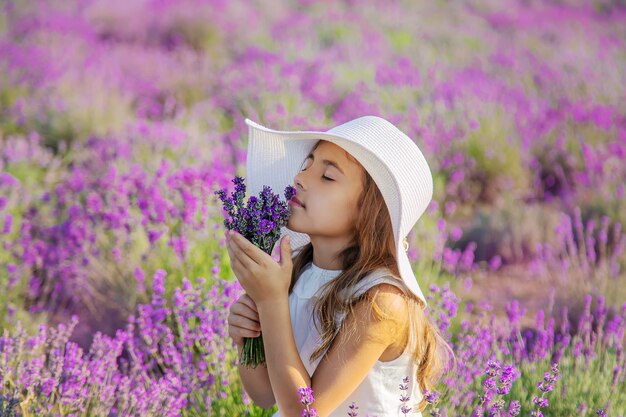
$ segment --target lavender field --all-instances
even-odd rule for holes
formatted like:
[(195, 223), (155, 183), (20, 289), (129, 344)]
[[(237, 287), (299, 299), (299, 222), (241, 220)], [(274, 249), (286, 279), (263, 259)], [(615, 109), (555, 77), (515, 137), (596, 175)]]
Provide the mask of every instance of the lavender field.
[(279, 130), (322, 130), (369, 113), (387, 118), (416, 141), (431, 166), (435, 186), (432, 203), (409, 236), (409, 254), (429, 303), (429, 313), (455, 351), (457, 367), (443, 377), (424, 416), (626, 416), (626, 4), (619, 0), (476, 0), (458, 1), (370, 0), (358, 1), (264, 0), (0, 0), (0, 391), (0, 416), (271, 416), (276, 408), (264, 410), (252, 404), (238, 379), (235, 348), (227, 334), (228, 307), (243, 293), (231, 270), (224, 240), (223, 212), (213, 191), (232, 186), (231, 177), (245, 174), (247, 118)]

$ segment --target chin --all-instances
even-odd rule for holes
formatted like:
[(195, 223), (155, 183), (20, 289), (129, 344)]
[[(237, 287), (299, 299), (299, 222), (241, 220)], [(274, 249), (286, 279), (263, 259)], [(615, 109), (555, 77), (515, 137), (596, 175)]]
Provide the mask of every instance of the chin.
[(306, 231), (301, 229), (297, 224), (294, 224), (294, 223), (291, 218), (290, 218), (287, 223), (285, 227), (294, 232), (302, 233), (306, 233)]

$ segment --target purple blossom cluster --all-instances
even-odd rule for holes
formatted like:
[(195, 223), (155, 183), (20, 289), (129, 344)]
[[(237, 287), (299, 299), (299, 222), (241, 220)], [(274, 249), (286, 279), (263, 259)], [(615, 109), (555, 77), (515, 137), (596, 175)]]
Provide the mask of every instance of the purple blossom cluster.
[(227, 337), (227, 309), (243, 291), (236, 281), (224, 281), (217, 279), (214, 285), (204, 287), (204, 282), (200, 279), (195, 287), (187, 280), (176, 291), (170, 304), (164, 297), (165, 271), (159, 270), (153, 278), (153, 295), (149, 304), (138, 305), (136, 315), (131, 315), (125, 328), (119, 329), (113, 338), (97, 333), (88, 352), (68, 340), (79, 319), (75, 315), (69, 326), (61, 324), (56, 328), (41, 324), (37, 335), (30, 338), (19, 321), (12, 335), (6, 329), (0, 340), (0, 374), (1, 394), (7, 409), (19, 402), (21, 413), (109, 416), (136, 415), (173, 416), (181, 414), (182, 410), (194, 409), (205, 414), (220, 408), (220, 400), (232, 395), (229, 384), (236, 375), (234, 346), (223, 342)]
[[(486, 410), (488, 417), (499, 416), (503, 412), (505, 401), (503, 397), (508, 394), (513, 383), (520, 376), (520, 372), (511, 364), (502, 366), (500, 361), (489, 359), (485, 371), (487, 377), (483, 382), (483, 394), (478, 397), (479, 402), (474, 411), (473, 416), (483, 416)], [(512, 402), (509, 406), (509, 414), (516, 415), (517, 404)]]
[[(520, 387), (516, 388), (511, 381), (529, 378), (531, 369), (541, 366), (547, 361), (554, 364), (551, 369), (553, 376), (541, 382), (538, 387), (541, 392), (552, 388), (557, 374), (570, 376), (563, 384), (568, 384), (568, 390), (576, 390), (581, 382), (575, 377), (578, 373), (597, 365), (604, 360), (614, 364), (595, 377), (603, 382), (603, 390), (605, 394), (617, 392), (619, 384), (626, 381), (625, 362), (622, 345), (626, 331), (626, 303), (618, 308), (606, 308), (602, 297), (598, 297), (596, 309), (591, 309), (592, 296), (588, 295), (576, 329), (569, 325), (567, 309), (563, 309), (557, 317), (550, 317), (546, 326), (543, 310), (538, 312), (535, 326), (524, 331), (521, 325), (523, 314), (515, 300), (507, 305), (510, 319), (499, 320), (491, 313), (493, 306), (482, 302), (477, 312), (477, 322), (470, 322), (466, 317), (460, 320), (460, 330), (456, 333), (453, 346), (457, 361), (453, 374), (444, 376), (443, 383), (447, 392), (446, 402), (448, 411), (474, 413), (489, 413), (490, 406), (493, 413), (503, 413), (504, 403), (497, 401), (503, 395), (515, 396), (521, 404), (527, 393)], [(504, 366), (493, 358), (494, 354), (500, 357), (508, 357), (512, 364)], [(487, 376), (481, 388), (473, 385), (486, 371)], [(512, 415), (521, 406), (510, 402), (508, 413)], [(538, 404), (523, 404), (528, 407), (546, 404), (544, 399), (538, 400)], [(474, 305), (466, 305), (466, 313), (473, 313)], [(559, 402), (559, 407), (573, 407)], [(469, 390), (463, 387), (468, 385), (476, 388)], [(526, 370), (526, 375), (522, 374), (519, 368)], [(560, 324), (555, 324), (558, 317)]]
[(559, 378), (559, 374), (558, 363), (552, 364), (550, 372), (545, 372), (542, 381), (537, 382), (537, 387), (541, 392), (541, 396), (534, 395), (532, 399), (533, 404), (536, 405), (537, 409), (531, 411), (531, 416), (536, 417), (543, 417), (542, 409), (548, 407), (550, 404), (546, 396), (545, 395), (550, 392), (554, 389), (554, 384)]
[(314, 402), (314, 398), (313, 391), (311, 387), (302, 387), (298, 388), (298, 392), (300, 400), (300, 402), (304, 407), (302, 411), (302, 417), (316, 417), (318, 416), (317, 412), (315, 408), (311, 406)]
[(232, 179), (236, 189), (228, 196), (225, 188), (214, 192), (219, 198), (227, 215), (223, 223), (227, 230), (235, 230), (266, 253), (271, 254), (274, 246), (280, 236), (281, 228), (286, 225), (290, 214), (286, 201), (290, 200), (296, 193), (295, 187), (288, 185), (284, 191), (285, 201), (280, 200), (279, 196), (273, 193), (269, 186), (264, 186), (259, 196), (250, 196), (244, 206), (244, 201), (246, 194), (246, 189), (244, 178), (237, 176)]
[(440, 287), (433, 283), (429, 287), (429, 291), (426, 295), (427, 300), (431, 303), (435, 303), (436, 307), (428, 310), (430, 317), (443, 334), (447, 334), (453, 320), (456, 316), (458, 312), (458, 306), (461, 300), (459, 298), (450, 288), (449, 282)]
[(440, 417), (441, 413), (440, 409), (436, 406), (440, 400), (440, 393), (436, 391), (424, 390), (423, 395), (426, 401), (431, 407), (429, 410), (429, 414), (433, 417)]
[(410, 395), (408, 394), (409, 386), (409, 382), (410, 380), (408, 375), (402, 381), (400, 385), (401, 394), (400, 399), (401, 407), (401, 411), (405, 416), (412, 411), (412, 407), (407, 404), (410, 399)]
[[(55, 186), (48, 190), (31, 190), (11, 173), (0, 173), (0, 198), (4, 205), (22, 205), (22, 212), (9, 239), (3, 241), (4, 248), (10, 257), (1, 260), (8, 273), (7, 290), (23, 293), (23, 302), (30, 313), (44, 312), (66, 317), (76, 314), (82, 319), (77, 326), (87, 326), (97, 320), (98, 300), (112, 296), (111, 309), (124, 311), (135, 307), (122, 301), (144, 292), (143, 269), (157, 269), (150, 264), (157, 259), (162, 267), (164, 258), (172, 258), (172, 268), (185, 268), (191, 244), (205, 234), (214, 210), (208, 202), (212, 186), (222, 178), (217, 167), (177, 167), (166, 159), (161, 159), (153, 175), (136, 163), (127, 168), (119, 168), (133, 156), (121, 158), (122, 141), (93, 137), (85, 144), (75, 144), (73, 163), (66, 171), (49, 173), (58, 176)], [(92, 334), (93, 325), (82, 329), (81, 334)], [(90, 339), (81, 346), (88, 347)], [(39, 149), (34, 141), (33, 149)]]
[[(246, 194), (246, 186), (242, 177), (236, 176), (231, 181), (236, 185), (234, 190), (229, 197), (225, 188), (215, 192), (222, 204), (227, 216), (223, 222), (227, 230), (235, 230), (266, 253), (271, 254), (275, 244), (280, 236), (281, 228), (287, 224), (290, 213), (286, 202), (281, 201), (278, 195), (274, 194), (269, 186), (264, 186), (259, 196), (250, 196), (244, 207), (244, 201)], [(262, 335), (254, 338), (244, 338), (244, 345), (241, 353), (240, 364), (254, 368), (260, 365), (265, 366), (265, 355)], [(289, 201), (296, 192), (294, 186), (288, 185), (284, 191), (285, 200)]]

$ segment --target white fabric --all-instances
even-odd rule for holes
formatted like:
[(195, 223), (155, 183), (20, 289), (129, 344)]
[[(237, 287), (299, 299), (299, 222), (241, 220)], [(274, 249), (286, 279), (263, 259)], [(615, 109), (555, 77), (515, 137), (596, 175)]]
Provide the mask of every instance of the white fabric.
[[(345, 417), (349, 410), (348, 406), (354, 401), (359, 408), (358, 412), (360, 416), (396, 417), (405, 415), (401, 413), (400, 391), (399, 386), (405, 376), (410, 376), (409, 389), (410, 399), (409, 403), (416, 403), (420, 401), (422, 396), (415, 378), (415, 370), (408, 347), (400, 356), (393, 360), (386, 362), (377, 361), (360, 385), (354, 391), (329, 417)], [(311, 313), (314, 300), (321, 294), (320, 288), (326, 283), (337, 277), (342, 270), (327, 270), (318, 267), (311, 262), (304, 268), (289, 297), (289, 304), (293, 331), (298, 351), (309, 376), (313, 374), (322, 357), (310, 362), (310, 355), (321, 342), (321, 338), (315, 327)], [(399, 281), (386, 274), (383, 269), (370, 274), (360, 281), (353, 290), (357, 295), (365, 292), (374, 286), (383, 282), (389, 283), (397, 286), (404, 290)], [(422, 417), (421, 413), (414, 412), (406, 415), (416, 417)], [(281, 417), (280, 410), (272, 417)], [(338, 324), (344, 316), (336, 318)]]
[[(389, 210), (394, 237), (400, 275), (410, 290), (426, 304), (426, 299), (413, 272), (403, 241), (429, 205), (433, 192), (433, 178), (426, 159), (415, 142), (389, 121), (381, 117), (369, 115), (354, 119), (323, 132), (313, 131), (281, 131), (270, 129), (246, 118), (245, 122), (249, 128), (247, 156), (247, 189), (251, 196), (262, 192), (264, 186), (269, 186), (274, 192), (282, 195), (287, 185), (294, 185), (294, 178), (315, 143), (321, 139), (341, 147), (357, 159), (373, 179), (381, 193)], [(290, 236), (292, 250), (296, 250), (309, 242), (310, 238), (307, 234), (294, 231), (284, 226), (281, 230), (281, 239), (285, 234)]]

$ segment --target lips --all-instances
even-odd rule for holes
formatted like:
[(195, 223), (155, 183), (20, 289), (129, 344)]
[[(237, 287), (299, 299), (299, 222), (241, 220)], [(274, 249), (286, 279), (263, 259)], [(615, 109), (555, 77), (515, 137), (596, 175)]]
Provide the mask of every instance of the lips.
[(303, 207), (304, 209), (305, 205), (303, 203), (294, 196), (293, 196), (290, 201)]

